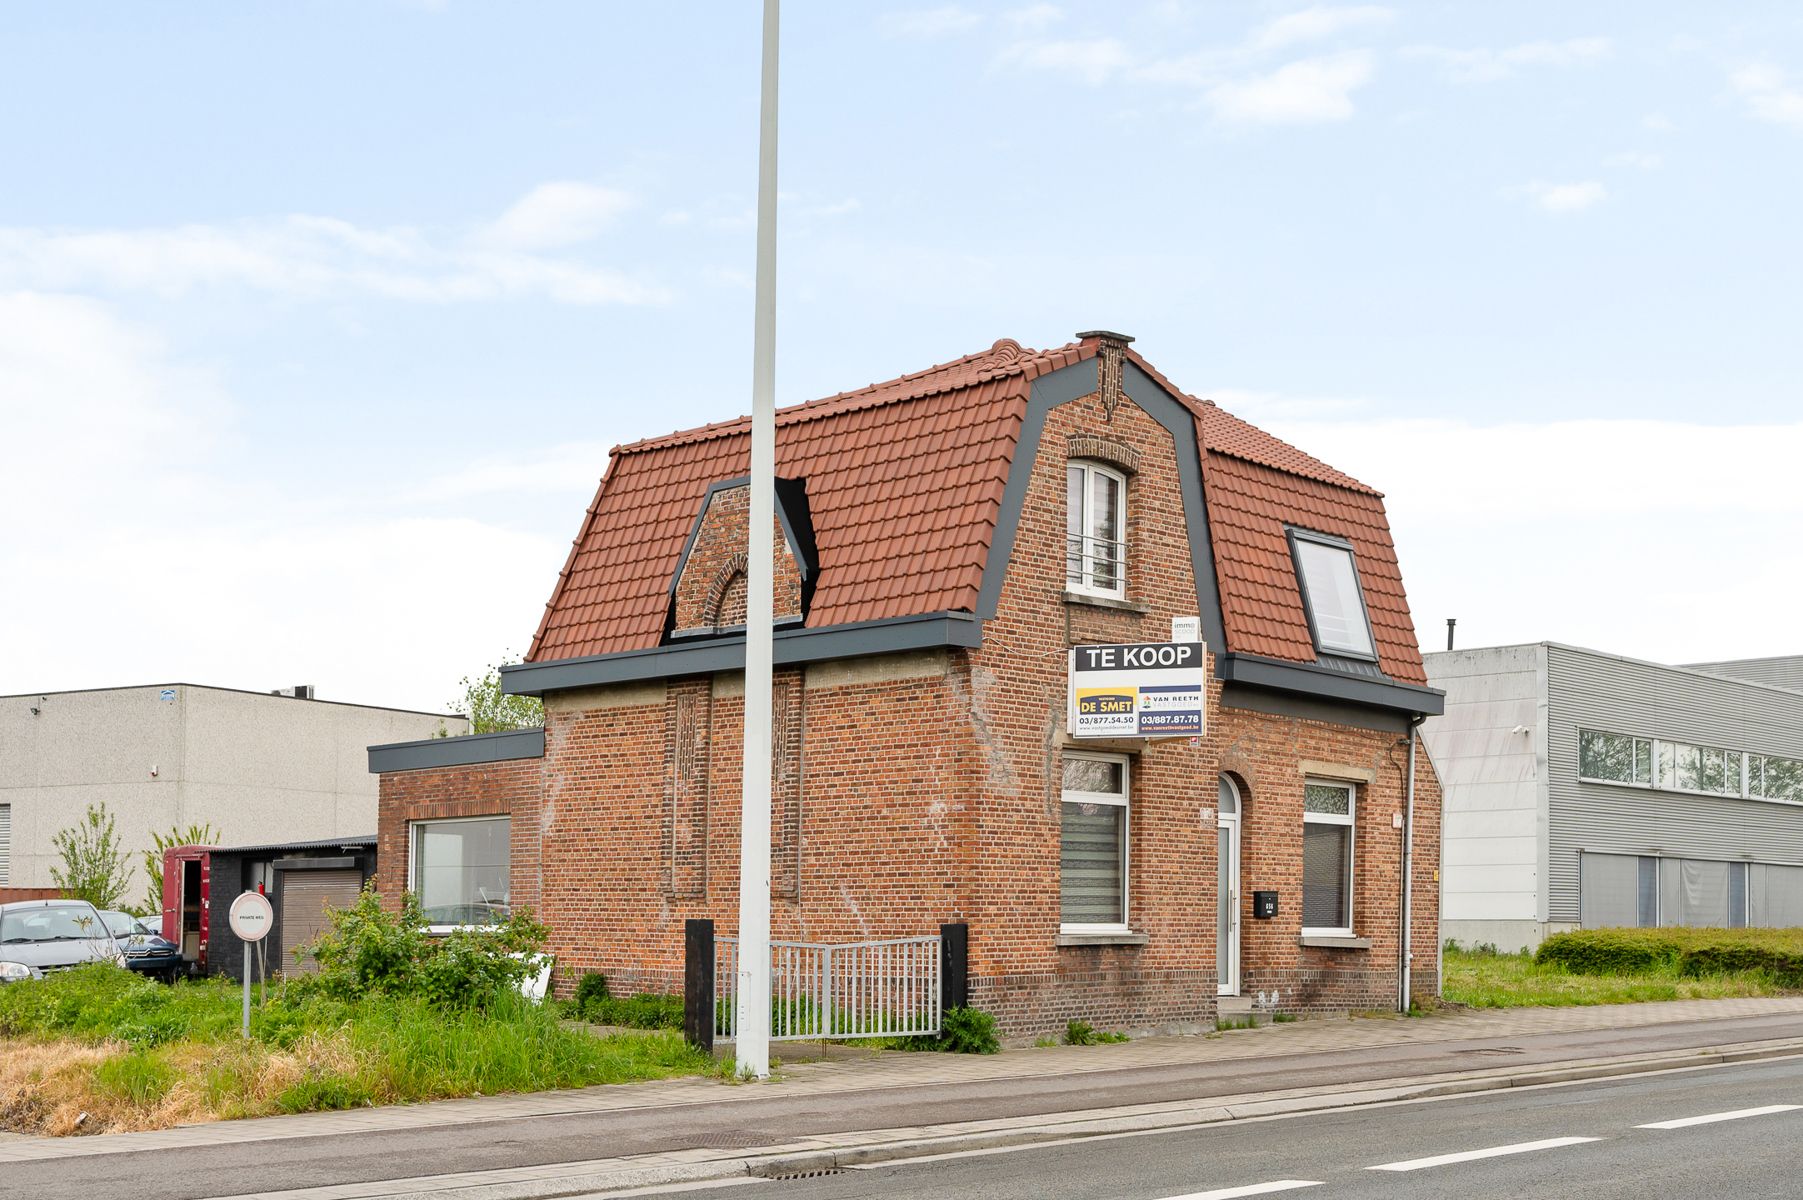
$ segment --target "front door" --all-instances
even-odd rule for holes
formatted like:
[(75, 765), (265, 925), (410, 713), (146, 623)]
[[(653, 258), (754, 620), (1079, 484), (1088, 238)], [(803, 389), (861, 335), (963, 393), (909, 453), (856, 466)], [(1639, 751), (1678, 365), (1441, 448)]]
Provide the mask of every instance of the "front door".
[(1217, 821), (1217, 962), (1219, 995), (1239, 995), (1240, 979), (1239, 867), (1240, 863), (1240, 798), (1232, 781), (1224, 775), (1220, 781)]

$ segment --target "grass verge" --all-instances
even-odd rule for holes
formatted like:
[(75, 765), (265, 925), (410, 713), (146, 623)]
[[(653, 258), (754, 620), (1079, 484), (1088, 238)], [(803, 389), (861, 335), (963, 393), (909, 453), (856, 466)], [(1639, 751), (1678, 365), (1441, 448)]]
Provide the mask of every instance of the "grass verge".
[(50, 1135), (156, 1129), (189, 1122), (654, 1079), (713, 1072), (715, 1064), (672, 1032), (654, 1031), (599, 1037), (562, 1025), (556, 1012), (511, 996), (483, 1011), (446, 1011), (414, 998), (373, 995), (349, 1002), (312, 994), (285, 998), (278, 990), (253, 1015), (252, 1038), (239, 1038), (239, 991), (225, 980), (162, 986), (110, 967), (96, 967), (0, 988), (0, 1129)]
[(1444, 1000), (1476, 1008), (1594, 1005), (1654, 1001), (1781, 995), (1789, 991), (1760, 970), (1687, 975), (1676, 962), (1653, 963), (1632, 971), (1579, 974), (1556, 962), (1537, 962), (1530, 953), (1510, 954), (1492, 950), (1449, 947), (1445, 953), (1443, 992)]

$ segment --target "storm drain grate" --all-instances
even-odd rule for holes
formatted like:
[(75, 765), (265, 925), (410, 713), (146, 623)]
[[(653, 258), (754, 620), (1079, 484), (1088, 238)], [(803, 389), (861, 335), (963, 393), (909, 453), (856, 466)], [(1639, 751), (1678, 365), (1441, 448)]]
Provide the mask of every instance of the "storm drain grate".
[(726, 1130), (713, 1133), (702, 1134), (694, 1139), (695, 1145), (701, 1148), (712, 1149), (751, 1149), (768, 1144), (771, 1140), (767, 1134), (758, 1131), (746, 1130)]
[(769, 1174), (764, 1177), (772, 1181), (789, 1181), (804, 1180), (837, 1175), (845, 1173), (844, 1168), (833, 1166)]

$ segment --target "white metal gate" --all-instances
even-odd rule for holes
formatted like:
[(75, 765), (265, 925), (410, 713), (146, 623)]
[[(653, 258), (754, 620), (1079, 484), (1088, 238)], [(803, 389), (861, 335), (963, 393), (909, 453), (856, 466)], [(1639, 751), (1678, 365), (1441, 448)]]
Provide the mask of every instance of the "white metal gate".
[[(823, 1040), (939, 1033), (941, 1024), (941, 939), (940, 935), (834, 945), (781, 941), (771, 942), (771, 1040)], [(724, 937), (716, 940), (715, 1038), (733, 1040), (737, 1028), (738, 938)]]

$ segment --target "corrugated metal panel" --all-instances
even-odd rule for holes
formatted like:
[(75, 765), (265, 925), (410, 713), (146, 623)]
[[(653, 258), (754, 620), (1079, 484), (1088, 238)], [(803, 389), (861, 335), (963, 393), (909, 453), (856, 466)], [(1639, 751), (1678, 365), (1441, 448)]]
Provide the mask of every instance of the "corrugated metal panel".
[(11, 829), (10, 804), (0, 804), (0, 886), (10, 883), (10, 863)]
[(334, 870), (297, 870), (283, 872), (281, 927), (281, 946), (290, 968), (309, 972), (317, 970), (317, 965), (309, 956), (294, 962), (293, 950), (306, 946), (330, 926), (325, 911), (326, 907), (347, 908), (357, 901), (362, 885), (362, 873), (356, 869)]
[(1803, 656), (1782, 656), (1776, 657), (1689, 664), (1690, 669), (1736, 678), (1775, 687), (1803, 692)]
[(1803, 759), (1803, 696), (1726, 678), (1555, 645), (1548, 646), (1548, 920), (1578, 922), (1578, 851), (1583, 849), (1634, 854), (1654, 852), (1730, 860), (1803, 861), (1803, 806), (1578, 782), (1578, 729), (1587, 728)]

